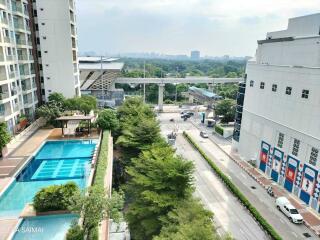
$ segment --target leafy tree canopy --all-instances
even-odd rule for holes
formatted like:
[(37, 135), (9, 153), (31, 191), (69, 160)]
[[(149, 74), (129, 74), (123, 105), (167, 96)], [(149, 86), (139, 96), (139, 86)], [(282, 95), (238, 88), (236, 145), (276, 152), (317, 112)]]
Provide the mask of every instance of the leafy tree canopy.
[(218, 115), (222, 115), (223, 117), (221, 120), (223, 123), (232, 122), (234, 121), (235, 113), (236, 102), (234, 100), (230, 99), (225, 99), (218, 102), (215, 107), (215, 113)]
[(11, 138), (11, 137), (7, 129), (7, 124), (4, 122), (0, 122), (0, 154), (2, 150), (7, 144), (8, 144)]
[(115, 131), (119, 128), (119, 120), (118, 120), (116, 111), (109, 109), (105, 109), (99, 113), (96, 123), (98, 124), (98, 126), (104, 130), (108, 130)]
[(151, 149), (143, 152), (136, 158), (132, 160), (132, 166), (127, 167), (127, 172), (130, 178), (126, 188), (130, 199), (135, 199), (131, 203), (130, 201), (126, 215), (132, 234), (135, 239), (152, 239), (153, 236), (159, 233), (162, 226), (162, 219), (182, 201), (191, 196), (193, 189), (193, 179), (192, 175), (193, 169), (193, 164), (174, 154), (174, 150), (166, 144), (153, 145)]

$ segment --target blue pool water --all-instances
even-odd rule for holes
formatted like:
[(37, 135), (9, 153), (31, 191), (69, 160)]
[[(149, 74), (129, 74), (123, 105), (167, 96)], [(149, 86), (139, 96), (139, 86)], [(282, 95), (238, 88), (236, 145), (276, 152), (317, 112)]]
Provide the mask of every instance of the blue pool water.
[(56, 215), (36, 217), (28, 218), (23, 220), (12, 240), (42, 240), (46, 239), (55, 240), (63, 240), (72, 222), (73, 221), (77, 220), (77, 215), (66, 214), (62, 215)]
[(21, 172), (16, 178), (15, 180), (0, 198), (0, 218), (7, 217), (18, 217), (25, 204), (32, 202), (34, 195), (42, 188), (51, 185), (55, 185), (64, 184), (70, 181), (75, 182), (82, 190), (86, 185), (86, 178), (88, 175), (88, 170), (91, 159), (96, 143), (90, 140), (86, 140), (84, 141), (57, 141), (47, 142)]

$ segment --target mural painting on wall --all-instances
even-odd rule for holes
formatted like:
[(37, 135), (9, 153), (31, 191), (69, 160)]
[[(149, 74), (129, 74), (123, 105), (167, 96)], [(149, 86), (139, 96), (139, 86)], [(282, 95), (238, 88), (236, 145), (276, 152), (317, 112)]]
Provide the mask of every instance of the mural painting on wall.
[(264, 142), (262, 142), (261, 146), (260, 159), (260, 163), (259, 168), (264, 172), (266, 171), (266, 167), (269, 156), (270, 149), (270, 145)]
[(318, 172), (314, 169), (305, 164), (304, 167), (301, 184), (300, 199), (304, 201), (307, 204), (309, 204), (310, 200), (310, 196), (312, 196), (314, 190), (316, 179)]
[(281, 170), (281, 167), (283, 160), (284, 153), (276, 148), (274, 148), (272, 161), (272, 165), (271, 178), (276, 182), (278, 182), (279, 178), (279, 174)]
[(284, 187), (290, 192), (292, 192), (294, 181), (296, 176), (296, 172), (299, 164), (299, 161), (296, 159), (290, 156), (288, 156), (288, 160), (287, 165), (285, 179)]

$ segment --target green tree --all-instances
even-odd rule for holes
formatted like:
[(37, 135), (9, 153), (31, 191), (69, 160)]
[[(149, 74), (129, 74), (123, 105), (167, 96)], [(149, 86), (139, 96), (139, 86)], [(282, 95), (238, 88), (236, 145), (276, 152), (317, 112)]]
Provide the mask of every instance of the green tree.
[(224, 77), (229, 78), (237, 78), (238, 76), (236, 72), (228, 72), (226, 76)]
[(117, 113), (113, 110), (109, 109), (105, 109), (99, 113), (96, 123), (98, 124), (98, 126), (104, 130), (111, 130), (112, 132), (118, 130), (119, 126), (119, 121), (117, 117)]
[(4, 122), (0, 122), (0, 157), (2, 154), (2, 150), (9, 142), (11, 138), (11, 137), (7, 129), (7, 124)]
[(97, 107), (97, 99), (93, 96), (87, 95), (83, 95), (83, 96), (76, 98), (77, 106), (78, 110), (82, 112), (86, 115), (90, 113), (91, 110), (95, 110)]
[(94, 186), (89, 188), (88, 194), (79, 193), (78, 195), (73, 198), (73, 204), (70, 205), (69, 209), (73, 212), (78, 214), (84, 216), (83, 228), (85, 235), (88, 235), (88, 239), (92, 239), (90, 234), (94, 234), (94, 230), (98, 227), (99, 223), (108, 216), (118, 222), (121, 217), (120, 213), (123, 207), (123, 195), (116, 192), (113, 193), (111, 198), (109, 198), (104, 188), (98, 185)]
[(64, 108), (65, 104), (65, 100), (66, 100), (62, 93), (53, 92), (55, 93), (51, 93), (48, 98), (48, 102), (51, 103), (55, 104), (56, 105), (62, 109)]
[(45, 104), (36, 109), (36, 114), (38, 117), (42, 117), (47, 120), (47, 123), (52, 125), (57, 126), (58, 124), (56, 120), (56, 118), (60, 117), (61, 115), (61, 108), (55, 103), (48, 103), (46, 104)]
[(151, 149), (143, 152), (138, 157), (132, 160), (132, 166), (127, 167), (127, 172), (130, 177), (126, 187), (129, 201), (128, 209), (126, 213), (126, 218), (129, 224), (132, 235), (134, 239), (143, 239), (148, 240), (159, 233), (163, 224), (162, 220), (167, 217), (168, 212), (174, 209), (183, 200), (190, 197), (193, 191), (193, 179), (192, 174), (194, 168), (192, 162), (183, 160), (180, 156), (176, 156), (174, 150), (165, 143), (160, 145), (153, 145)]
[(166, 218), (160, 234), (158, 237), (153, 238), (153, 240), (186, 240), (184, 239), (193, 240), (216, 240), (221, 239), (217, 234), (212, 224), (213, 216), (212, 212), (205, 210), (202, 204), (197, 200), (191, 198), (185, 200), (178, 204), (177, 208), (174, 209), (168, 213), (168, 217)]
[(78, 105), (77, 98), (69, 98), (64, 101), (65, 109), (71, 111), (79, 110), (78, 109)]
[(220, 120), (224, 123), (226, 123), (234, 121), (235, 113), (236, 102), (234, 100), (230, 99), (225, 99), (218, 102), (215, 107), (215, 111), (216, 115), (221, 115), (224, 117)]

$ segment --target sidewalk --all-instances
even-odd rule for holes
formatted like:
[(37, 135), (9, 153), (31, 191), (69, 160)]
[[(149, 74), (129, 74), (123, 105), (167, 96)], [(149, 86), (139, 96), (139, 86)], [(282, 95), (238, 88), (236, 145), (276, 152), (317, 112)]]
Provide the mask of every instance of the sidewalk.
[[(239, 155), (231, 151), (231, 143), (221, 137), (213, 135), (210, 140), (226, 154), (238, 165), (247, 172), (248, 175), (250, 176), (262, 186), (266, 189), (268, 186), (272, 185), (273, 190), (275, 194), (275, 198), (282, 196), (287, 197), (291, 204), (297, 208), (299, 212), (303, 217), (305, 222), (305, 225), (313, 231), (314, 231), (317, 236), (320, 236), (320, 217), (314, 211), (314, 210), (309, 207), (294, 195), (288, 192), (282, 187), (270, 179), (263, 173), (249, 164), (249, 163), (241, 159)], [(206, 126), (200, 126), (196, 123), (192, 121), (192, 124), (199, 129), (206, 129)]]

